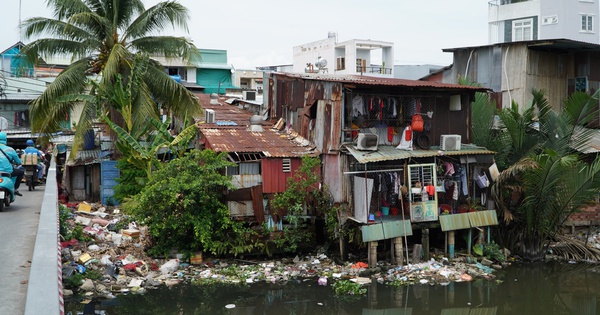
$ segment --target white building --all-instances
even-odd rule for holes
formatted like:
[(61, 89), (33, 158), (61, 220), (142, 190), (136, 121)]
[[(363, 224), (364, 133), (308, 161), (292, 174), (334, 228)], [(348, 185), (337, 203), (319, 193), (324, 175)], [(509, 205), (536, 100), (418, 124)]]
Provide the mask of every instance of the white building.
[(337, 42), (337, 33), (329, 33), (328, 38), (321, 40), (293, 47), (293, 73), (316, 73), (345, 74), (349, 75), (356, 74), (363, 74), (371, 76), (389, 77), (393, 77), (394, 59), (394, 44), (389, 42), (355, 39), (342, 42)]
[(598, 21), (600, 10), (598, 0), (493, 0), (489, 2), (488, 18), (489, 44), (508, 42), (551, 39), (566, 39), (599, 44), (600, 40)]

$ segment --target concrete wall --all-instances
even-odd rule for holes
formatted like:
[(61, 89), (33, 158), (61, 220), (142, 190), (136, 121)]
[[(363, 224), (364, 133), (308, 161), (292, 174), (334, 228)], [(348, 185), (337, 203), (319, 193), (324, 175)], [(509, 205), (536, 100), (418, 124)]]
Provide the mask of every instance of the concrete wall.
[(45, 192), (42, 204), (40, 217), (31, 265), (24, 315), (53, 314), (64, 314), (64, 303), (62, 291), (62, 270), (60, 246), (58, 237), (59, 233), (58, 206), (58, 193), (56, 179), (56, 165), (53, 159), (50, 167), (48, 173)]

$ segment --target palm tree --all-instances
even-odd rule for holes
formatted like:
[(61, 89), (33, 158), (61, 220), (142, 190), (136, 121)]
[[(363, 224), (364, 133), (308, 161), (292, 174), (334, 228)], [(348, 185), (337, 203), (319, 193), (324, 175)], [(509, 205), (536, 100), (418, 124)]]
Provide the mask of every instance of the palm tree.
[(503, 125), (501, 137), (508, 138), (511, 145), (507, 147), (512, 164), (501, 172), (499, 180), (493, 186), (493, 196), (501, 210), (500, 215), (504, 218), (501, 228), (505, 233), (504, 245), (511, 248), (528, 260), (537, 260), (543, 258), (551, 241), (570, 215), (580, 210), (593, 201), (600, 188), (600, 160), (586, 163), (583, 155), (574, 149), (580, 148), (590, 139), (590, 133), (583, 128), (597, 115), (598, 97), (579, 92), (574, 94), (565, 101), (564, 109), (557, 113), (551, 110), (542, 92), (533, 90), (534, 99), (531, 107), (526, 108), (523, 114), (518, 113), (517, 106), (499, 112)]
[[(187, 61), (193, 61), (199, 57), (197, 48), (188, 40), (182, 37), (154, 36), (168, 26), (179, 27), (187, 31), (188, 10), (175, 1), (163, 1), (146, 10), (141, 0), (47, 0), (48, 5), (54, 9), (54, 19), (39, 17), (26, 20), (23, 25), (27, 38), (39, 37), (49, 34), (49, 38), (40, 38), (25, 46), (23, 50), (27, 58), (33, 62), (53, 56), (71, 56), (73, 61), (31, 105), (30, 112), (33, 130), (48, 134), (60, 129), (60, 124), (81, 99), (73, 96), (85, 93), (95, 94), (97, 89), (107, 89), (119, 79), (122, 84), (129, 84), (135, 54), (159, 55), (168, 58), (181, 58)], [(188, 117), (201, 111), (198, 100), (193, 94), (170, 78), (158, 62), (151, 59), (139, 85), (139, 92), (134, 100), (136, 110), (134, 119), (143, 119), (159, 115), (159, 106), (172, 111), (177, 117)], [(109, 102), (102, 104), (85, 100), (82, 113), (77, 124), (74, 147), (80, 144), (84, 134), (90, 127), (99, 110), (110, 111), (113, 121), (122, 122), (114, 103)], [(99, 82), (95, 89), (90, 83), (91, 79)]]

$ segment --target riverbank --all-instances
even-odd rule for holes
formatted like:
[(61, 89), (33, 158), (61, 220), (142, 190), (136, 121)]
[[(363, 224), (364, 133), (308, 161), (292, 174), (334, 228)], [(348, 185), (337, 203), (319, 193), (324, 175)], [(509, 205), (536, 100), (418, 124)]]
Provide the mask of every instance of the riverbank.
[(386, 261), (379, 261), (377, 266), (368, 266), (364, 261), (336, 262), (324, 251), (308, 255), (269, 260), (218, 259), (199, 255), (190, 259), (174, 252), (172, 257), (161, 259), (150, 257), (144, 252), (148, 245), (147, 229), (132, 222), (116, 208), (97, 204), (80, 203), (61, 208), (61, 228), (71, 239), (61, 242), (64, 290), (65, 299), (76, 295), (83, 299), (112, 298), (119, 294), (138, 293), (164, 286), (184, 284), (231, 283), (235, 284), (272, 283), (284, 283), (291, 280), (313, 281), (317, 284), (326, 285), (345, 279), (364, 286), (374, 281), (391, 285), (426, 284), (424, 283), (446, 285), (452, 282), (470, 281), (479, 278), (491, 280), (495, 278), (494, 270), (504, 268), (502, 264), (485, 259), (464, 256), (452, 260), (439, 256), (427, 261), (412, 262), (404, 266), (398, 266)]

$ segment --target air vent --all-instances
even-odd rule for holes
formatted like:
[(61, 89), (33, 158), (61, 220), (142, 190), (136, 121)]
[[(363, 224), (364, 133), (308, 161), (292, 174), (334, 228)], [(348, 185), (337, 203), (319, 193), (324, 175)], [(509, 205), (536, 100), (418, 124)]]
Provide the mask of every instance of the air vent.
[(441, 135), (440, 144), (440, 149), (446, 151), (456, 151), (460, 150), (461, 146), (461, 136), (459, 135)]
[(205, 112), (205, 122), (208, 123), (215, 123), (215, 111), (211, 109), (206, 109)]
[(378, 135), (369, 133), (359, 133), (358, 136), (357, 140), (356, 149), (361, 150), (372, 151), (376, 151), (378, 148)]
[(282, 162), (282, 170), (285, 174), (286, 171), (287, 173), (291, 172), (291, 160), (289, 159), (283, 159)]

